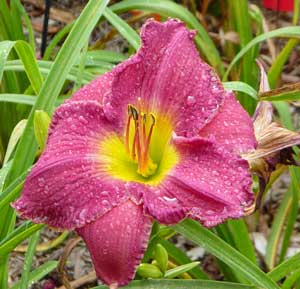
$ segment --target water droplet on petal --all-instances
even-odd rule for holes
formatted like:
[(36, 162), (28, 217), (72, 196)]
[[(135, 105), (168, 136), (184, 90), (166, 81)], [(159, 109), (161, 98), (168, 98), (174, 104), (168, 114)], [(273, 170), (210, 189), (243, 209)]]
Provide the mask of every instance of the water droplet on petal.
[(187, 96), (187, 104), (189, 105), (193, 105), (196, 101), (195, 97), (191, 95)]
[(177, 200), (177, 198), (170, 198), (166, 196), (163, 196), (163, 199), (169, 202), (176, 202)]

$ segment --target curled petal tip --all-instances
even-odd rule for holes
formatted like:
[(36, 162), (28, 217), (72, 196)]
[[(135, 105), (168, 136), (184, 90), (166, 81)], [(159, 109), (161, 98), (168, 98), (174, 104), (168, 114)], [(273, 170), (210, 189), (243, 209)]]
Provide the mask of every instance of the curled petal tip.
[(251, 205), (244, 208), (244, 212), (245, 216), (248, 216), (255, 212), (257, 206), (256, 205), (256, 201), (251, 204)]

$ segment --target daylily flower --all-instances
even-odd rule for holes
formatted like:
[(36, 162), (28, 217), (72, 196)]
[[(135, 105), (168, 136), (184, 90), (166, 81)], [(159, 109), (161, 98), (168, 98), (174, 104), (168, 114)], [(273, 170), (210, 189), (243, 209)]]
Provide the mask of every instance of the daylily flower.
[[(258, 175), (260, 180), (260, 192), (259, 196), (261, 196), (265, 189), (266, 184), (268, 183), (271, 175), (276, 169), (278, 165), (300, 165), (300, 163), (295, 160), (294, 155), (293, 146), (300, 145), (300, 133), (298, 132), (291, 131), (283, 127), (279, 124), (273, 121), (273, 107), (270, 101), (261, 101), (258, 105), (253, 117), (253, 121), (256, 139), (258, 144), (255, 150), (250, 152), (244, 153), (243, 156), (249, 163), (252, 171)], [(260, 69), (261, 78), (259, 92), (261, 93), (269, 91), (270, 89), (266, 73), (261, 63), (257, 62)], [(257, 204), (259, 207), (259, 198)]]
[(187, 30), (182, 22), (173, 19), (163, 23), (150, 20), (143, 26), (141, 34), (142, 46), (136, 55), (117, 66), (110, 72), (98, 78), (78, 91), (71, 99), (57, 109), (54, 114), (45, 150), (27, 178), (21, 197), (13, 204), (23, 217), (61, 229), (76, 230), (84, 239), (90, 252), (98, 277), (112, 288), (125, 285), (132, 279), (146, 247), (153, 218), (164, 224), (174, 224), (188, 217), (199, 221), (207, 227), (214, 226), (229, 218), (241, 218), (253, 201), (253, 195), (250, 188), (252, 181), (247, 162), (238, 154), (255, 149), (255, 141), (252, 121), (236, 100), (232, 92), (226, 92), (214, 71), (200, 59), (193, 42), (194, 32)]

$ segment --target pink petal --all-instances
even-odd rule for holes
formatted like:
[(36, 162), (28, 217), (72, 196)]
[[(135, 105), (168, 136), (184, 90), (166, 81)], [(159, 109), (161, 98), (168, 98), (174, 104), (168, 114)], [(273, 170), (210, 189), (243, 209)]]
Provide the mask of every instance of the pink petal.
[(129, 200), (124, 203), (119, 205), (92, 223), (76, 230), (82, 236), (86, 243), (90, 252), (93, 263), (98, 277), (104, 282), (109, 285), (114, 284), (121, 286), (125, 285), (132, 280), (135, 274), (136, 268), (139, 264), (146, 248), (151, 228), (151, 219), (143, 214), (143, 208)]
[(111, 88), (112, 82), (114, 75), (112, 72), (108, 72), (103, 75), (97, 78), (86, 85), (74, 93), (74, 94), (71, 99), (70, 99), (66, 102), (77, 101), (82, 101), (91, 100), (98, 101), (101, 105), (103, 101), (103, 97), (107, 94), (111, 93)]
[(182, 22), (172, 19), (162, 23), (151, 20), (144, 25), (141, 32), (142, 46), (137, 54), (117, 67), (112, 71), (115, 75), (112, 85), (111, 93), (106, 94), (104, 98), (104, 110), (108, 118), (117, 123), (122, 129), (127, 112), (128, 103), (135, 105), (139, 96), (147, 109), (151, 111), (157, 109), (174, 117), (174, 125), (176, 134), (190, 136), (197, 135), (199, 131), (217, 112), (224, 99), (225, 93), (220, 81), (213, 69), (201, 60), (193, 41), (194, 32), (188, 30)]
[(214, 226), (229, 218), (237, 218), (244, 215), (244, 208), (250, 206), (253, 201), (253, 195), (250, 189), (252, 181), (247, 162), (229, 151), (225, 147), (219, 146), (212, 142), (198, 137), (189, 139), (179, 137), (174, 140), (177, 148), (181, 156), (181, 161), (168, 175), (162, 184), (158, 187), (152, 188), (144, 194), (145, 211), (161, 222), (168, 224), (175, 223), (186, 217), (190, 217), (199, 220), (206, 226)]
[(21, 197), (14, 203), (14, 207), (20, 212), (22, 217), (29, 218), (38, 223), (43, 222), (55, 227), (70, 229), (82, 226), (107, 212), (114, 206), (128, 198), (128, 194), (122, 181), (110, 179), (102, 170), (97, 150), (97, 142), (114, 129), (113, 125), (106, 120), (99, 102), (87, 101), (85, 102), (74, 102), (63, 105), (56, 110), (51, 127), (46, 149), (26, 180)]
[(239, 153), (246, 152), (254, 150), (256, 146), (256, 142), (254, 133), (254, 129), (252, 121), (248, 114), (242, 107), (235, 98), (234, 94), (231, 92), (227, 92), (224, 104), (221, 107), (219, 112), (204, 128), (200, 130), (200, 136), (207, 138), (214, 138), (217, 143), (225, 147), (229, 150)]

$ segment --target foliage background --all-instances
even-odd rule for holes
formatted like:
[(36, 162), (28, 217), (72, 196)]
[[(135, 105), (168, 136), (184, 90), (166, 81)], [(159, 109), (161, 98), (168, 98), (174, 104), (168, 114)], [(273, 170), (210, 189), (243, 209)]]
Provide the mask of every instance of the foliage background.
[[(67, 11), (68, 1), (53, 1), (54, 11), (50, 17), (58, 21), (58, 28), (51, 24), (49, 30), (49, 43), (44, 55), (40, 57), (40, 41), (41, 19), (35, 16), (33, 7), (40, 7), (43, 15), (43, 5), (41, 1), (0, 0), (0, 189), (0, 288), (29, 288), (33, 282), (38, 282), (36, 288), (50, 288), (61, 285), (61, 276), (65, 259), (58, 261), (61, 253), (67, 258), (66, 250), (75, 237), (68, 233), (51, 233), (41, 225), (37, 225), (27, 221), (18, 220), (14, 211), (9, 205), (20, 193), (24, 179), (39, 154), (38, 145), (42, 147), (42, 141), (35, 137), (35, 133), (40, 127), (34, 111), (42, 110), (51, 115), (56, 106), (80, 87), (128, 57), (138, 49), (140, 41), (137, 31), (146, 18), (153, 17), (163, 20), (171, 16), (183, 20), (189, 28), (197, 30), (196, 44), (202, 57), (215, 68), (222, 79), (226, 88), (237, 91), (237, 97), (251, 116), (259, 99), (258, 88), (258, 70), (254, 59), (258, 59), (266, 65), (271, 88), (279, 87), (286, 83), (299, 81), (299, 1), (294, 1), (294, 12), (289, 14), (271, 12), (263, 9), (260, 2), (241, 0), (213, 1), (125, 0), (121, 1), (93, 0), (75, 5), (77, 10)], [(168, 228), (156, 224), (143, 262), (150, 262), (157, 244), (161, 244), (168, 252), (170, 269), (175, 266), (180, 274), (186, 271), (181, 265), (191, 262), (184, 248), (180, 249), (173, 244), (179, 237), (170, 238), (178, 233), (185, 237), (186, 243), (205, 248), (206, 256), (200, 258), (202, 263), (176, 279), (142, 280), (133, 281), (129, 288), (300, 288), (300, 254), (290, 248), (298, 237), (299, 183), (299, 170), (295, 168), (281, 168), (272, 178), (272, 183), (277, 179), (277, 185), (269, 184), (261, 210), (244, 220), (229, 221), (209, 231), (194, 221), (187, 220), (175, 226)], [(298, 109), (299, 91), (296, 87), (293, 93), (275, 94), (272, 99), (278, 121), (291, 130), (299, 129)], [(73, 287), (89, 288), (95, 285), (95, 276), (88, 265), (80, 263), (84, 275), (72, 283)], [(258, 234), (266, 239), (266, 250), (259, 251), (253, 241)], [(18, 258), (24, 260), (22, 268), (16, 267)], [(270, 192), (281, 192), (275, 199)], [(205, 266), (209, 258), (211, 266)]]

